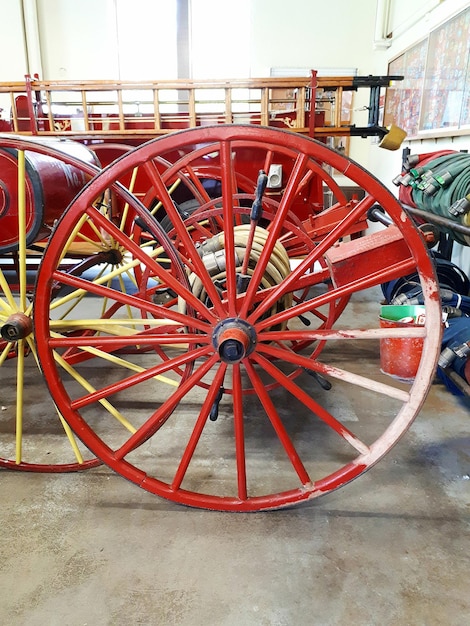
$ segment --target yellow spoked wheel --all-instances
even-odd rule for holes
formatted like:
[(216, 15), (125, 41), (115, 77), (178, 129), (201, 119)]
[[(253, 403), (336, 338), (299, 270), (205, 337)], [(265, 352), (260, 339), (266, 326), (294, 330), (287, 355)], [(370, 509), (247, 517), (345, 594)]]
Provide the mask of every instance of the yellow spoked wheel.
[[(86, 182), (99, 171), (92, 154), (82, 146), (68, 142), (62, 143), (59, 151), (55, 146), (58, 142), (43, 143), (6, 136), (0, 138), (0, 313), (0, 364), (2, 380), (0, 423), (0, 466), (16, 470), (53, 472), (81, 470), (99, 464), (98, 460), (79, 442), (52, 401), (38, 405), (36, 387), (43, 385), (42, 378), (38, 378), (38, 361), (32, 321), (34, 306), (34, 279), (45, 241), (55, 220)], [(51, 194), (56, 194), (51, 203)]]
[[(79, 143), (51, 140), (34, 140), (5, 136), (0, 138), (0, 363), (2, 378), (2, 390), (0, 394), (0, 467), (26, 471), (55, 472), (82, 470), (100, 463), (75, 436), (51, 399), (38, 406), (34, 385), (42, 386), (43, 382), (37, 375), (38, 362), (32, 321), (34, 314), (34, 281), (39, 262), (54, 224), (86, 182), (100, 171), (95, 155)], [(63, 269), (76, 276), (90, 274), (94, 282), (104, 285), (114, 284), (122, 292), (142, 290), (142, 279), (138, 264), (133, 265), (123, 258), (122, 245), (100, 227), (85, 219), (73, 232), (61, 261)], [(104, 191), (96, 201), (101, 215), (120, 230), (126, 230), (133, 219), (128, 205), (124, 200), (118, 204), (112, 189)], [(60, 294), (56, 289), (57, 301), (54, 305), (63, 326), (67, 324), (67, 318), (80, 312), (84, 316), (83, 294)], [(98, 334), (106, 324), (115, 333), (123, 332), (118, 323), (110, 318), (119, 313), (103, 298), (100, 308), (101, 323), (87, 332)], [(137, 170), (125, 182), (131, 190), (136, 180)], [(74, 358), (72, 350), (65, 358)], [(77, 334), (73, 327), (68, 333)]]

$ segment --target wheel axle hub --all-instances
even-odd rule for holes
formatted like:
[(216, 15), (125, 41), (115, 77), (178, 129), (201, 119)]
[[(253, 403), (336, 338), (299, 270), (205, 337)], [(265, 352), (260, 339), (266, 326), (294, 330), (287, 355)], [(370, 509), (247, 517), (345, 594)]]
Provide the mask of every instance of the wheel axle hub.
[(256, 333), (253, 327), (245, 321), (237, 318), (229, 318), (221, 322), (217, 325), (213, 334), (212, 342), (215, 349), (217, 350), (222, 361), (234, 364), (239, 362), (253, 351), (256, 344)]
[(12, 342), (13, 341), (18, 341), (25, 338), (32, 333), (32, 319), (23, 313), (19, 312), (10, 316), (0, 329), (1, 337), (6, 341)]

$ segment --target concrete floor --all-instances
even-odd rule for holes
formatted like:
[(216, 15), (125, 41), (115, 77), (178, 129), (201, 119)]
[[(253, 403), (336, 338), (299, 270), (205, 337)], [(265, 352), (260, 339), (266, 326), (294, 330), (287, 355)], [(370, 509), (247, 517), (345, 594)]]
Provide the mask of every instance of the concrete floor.
[[(186, 508), (151, 495), (102, 466), (82, 473), (53, 475), (4, 471), (1, 476), (0, 623), (11, 626), (151, 626), (156, 625), (201, 626), (467, 626), (470, 622), (469, 572), (470, 502), (470, 402), (453, 396), (442, 384), (435, 383), (417, 420), (399, 444), (365, 475), (340, 490), (301, 507), (265, 513), (219, 513)], [(28, 381), (28, 393), (39, 407), (48, 406), (49, 401), (39, 379)]]

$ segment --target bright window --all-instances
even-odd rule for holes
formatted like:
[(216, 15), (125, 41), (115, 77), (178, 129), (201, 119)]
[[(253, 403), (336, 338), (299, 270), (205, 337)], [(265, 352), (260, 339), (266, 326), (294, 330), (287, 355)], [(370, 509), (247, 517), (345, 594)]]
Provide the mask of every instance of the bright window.
[(215, 78), (246, 78), (250, 76), (250, 41), (251, 23), (250, 0), (195, 0), (191, 0), (190, 8), (191, 32), (191, 58), (192, 78), (196, 79)]
[(174, 79), (177, 75), (176, 1), (177, 0), (116, 0), (116, 20), (120, 74), (120, 80), (138, 80), (142, 79), (155, 80)]

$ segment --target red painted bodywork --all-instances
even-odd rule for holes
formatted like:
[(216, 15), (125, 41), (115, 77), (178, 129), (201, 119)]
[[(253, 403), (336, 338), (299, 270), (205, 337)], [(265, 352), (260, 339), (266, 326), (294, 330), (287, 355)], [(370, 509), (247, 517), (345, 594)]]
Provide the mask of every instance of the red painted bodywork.
[[(26, 244), (29, 245), (48, 236), (54, 223), (62, 214), (69, 204), (90, 178), (79, 168), (46, 155), (30, 151), (25, 155), (26, 227)], [(6, 253), (18, 249), (18, 170), (17, 151), (11, 148), (0, 148), (0, 217), (1, 221), (0, 240), (0, 253)], [(96, 157), (87, 147), (75, 142), (57, 140), (47, 140), (47, 144), (81, 160), (88, 164), (96, 164)]]

